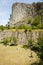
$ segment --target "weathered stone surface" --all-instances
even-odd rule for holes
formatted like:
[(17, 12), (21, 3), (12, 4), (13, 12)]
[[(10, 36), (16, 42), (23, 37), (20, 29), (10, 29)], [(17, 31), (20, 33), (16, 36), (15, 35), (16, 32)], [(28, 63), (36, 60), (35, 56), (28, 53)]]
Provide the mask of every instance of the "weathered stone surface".
[[(12, 12), (10, 16), (9, 23), (8, 24), (12, 27), (16, 26), (14, 27), (18, 26), (17, 27), (21, 25), (21, 24), (25, 24), (23, 25), (28, 24), (27, 21), (27, 20), (31, 18), (34, 19), (36, 17), (34, 16), (41, 15), (41, 20), (43, 24), (43, 2), (41, 3), (42, 2), (37, 3), (29, 4), (16, 2), (16, 4), (15, 2), (12, 6)], [(22, 22), (24, 18), (26, 18), (28, 19), (24, 22)]]
[[(10, 17), (10, 21), (9, 24), (12, 28), (13, 27), (15, 23), (20, 22), (23, 20), (23, 18), (28, 17), (28, 18), (33, 17), (36, 13), (34, 9), (34, 6), (31, 4), (19, 3), (18, 2), (12, 5), (12, 13)], [(18, 23), (20, 24), (22, 23)]]
[(15, 30), (11, 31), (9, 30), (5, 30), (1, 32), (0, 33), (0, 41), (1, 41), (5, 38), (11, 38), (12, 41), (12, 37), (16, 37), (17, 39), (17, 44), (28, 44), (28, 40), (32, 39), (34, 42), (32, 43), (36, 43), (39, 37), (39, 36), (43, 35), (43, 30), (39, 30), (41, 31), (37, 30), (39, 31), (35, 30), (29, 31), (29, 30), (25, 32), (24, 30)]

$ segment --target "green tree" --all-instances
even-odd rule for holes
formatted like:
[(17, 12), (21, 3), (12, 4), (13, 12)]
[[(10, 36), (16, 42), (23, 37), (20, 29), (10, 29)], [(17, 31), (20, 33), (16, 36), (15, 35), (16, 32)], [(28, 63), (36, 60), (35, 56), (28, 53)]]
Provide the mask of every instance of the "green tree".
[(0, 27), (0, 31), (1, 29), (3, 31), (5, 28), (5, 26), (1, 25)]
[(32, 23), (32, 26), (38, 26), (36, 25), (40, 24), (41, 20), (41, 16), (37, 15)]

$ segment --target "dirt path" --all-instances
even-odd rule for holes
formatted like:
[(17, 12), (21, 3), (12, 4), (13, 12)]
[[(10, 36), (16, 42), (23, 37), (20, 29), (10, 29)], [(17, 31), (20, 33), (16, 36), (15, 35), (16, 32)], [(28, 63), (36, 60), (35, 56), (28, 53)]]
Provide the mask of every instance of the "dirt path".
[[(19, 47), (21, 46), (15, 46), (11, 47), (9, 46), (5, 47), (5, 46), (0, 44), (0, 65), (30, 65), (31, 63), (36, 62), (39, 60), (36, 53), (32, 51), (29, 49), (25, 50), (26, 49)], [(32, 52), (32, 56), (34, 57), (31, 57), (31, 52)]]

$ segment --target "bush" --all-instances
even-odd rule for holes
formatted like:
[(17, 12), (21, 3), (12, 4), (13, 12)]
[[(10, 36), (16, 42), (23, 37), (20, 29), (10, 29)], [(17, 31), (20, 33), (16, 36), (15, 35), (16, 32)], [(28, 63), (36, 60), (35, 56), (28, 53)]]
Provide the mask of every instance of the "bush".
[(1, 29), (3, 31), (5, 28), (2, 24), (0, 27), (0, 31)]
[(27, 25), (21, 25), (20, 24), (19, 29), (25, 29), (28, 30), (26, 29), (32, 30), (30, 29), (32, 28)]
[(40, 29), (43, 29), (43, 25), (42, 23)]
[[(38, 55), (41, 60), (42, 61), (43, 61), (43, 35), (39, 37), (38, 40), (37, 44), (32, 47), (32, 50), (39, 53), (38, 54)], [(38, 65), (42, 65), (42, 62), (41, 63)]]
[(32, 47), (32, 50), (36, 52), (38, 51), (38, 55), (40, 59), (40, 62), (37, 64), (31, 64), (34, 65), (43, 65), (43, 35), (39, 37), (38, 40), (37, 44)]
[(28, 24), (31, 24), (33, 20), (32, 19), (31, 17), (29, 20), (28, 18)]
[(38, 65), (43, 65), (43, 61), (41, 59)]
[(38, 39), (37, 44), (34, 45), (32, 49), (38, 51), (42, 52), (43, 46), (43, 36), (40, 36)]
[(32, 25), (37, 26), (39, 23), (40, 25), (41, 17), (42, 16), (37, 15), (32, 23)]
[(40, 50), (38, 46), (36, 45), (38, 44), (34, 45), (33, 45), (31, 49), (32, 50), (36, 52), (40, 52)]
[(43, 45), (43, 35), (38, 38), (38, 42), (37, 43), (40, 49), (42, 49)]
[(28, 44), (27, 46), (26, 44), (22, 46), (25, 50), (26, 49), (28, 48)]
[(28, 44), (24, 44), (22, 47), (26, 49), (30, 48), (30, 47), (34, 45), (32, 44), (33, 40), (31, 38), (28, 42)]
[(17, 38), (15, 37), (13, 37), (13, 41), (16, 43), (17, 42)]
[(28, 46), (31, 46), (33, 41), (31, 40), (33, 39), (29, 39), (28, 42)]
[(41, 36), (40, 36), (37, 43), (40, 50), (41, 54), (39, 55), (41, 60), (43, 60), (43, 35)]
[(19, 45), (17, 43), (17, 39), (14, 35), (13, 39), (14, 43), (14, 47), (15, 46)]
[(32, 26), (32, 29), (39, 29), (41, 27), (37, 26)]
[(4, 45), (8, 45), (8, 42), (9, 44), (11, 40), (7, 38), (3, 38), (5, 39), (3, 41)]

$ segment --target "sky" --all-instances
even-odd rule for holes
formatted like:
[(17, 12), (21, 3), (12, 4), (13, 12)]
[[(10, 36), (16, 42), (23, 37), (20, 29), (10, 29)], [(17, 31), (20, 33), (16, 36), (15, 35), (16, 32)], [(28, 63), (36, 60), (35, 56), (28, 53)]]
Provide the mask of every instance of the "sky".
[(35, 2), (43, 2), (43, 0), (0, 0), (0, 25), (6, 25), (8, 22), (10, 17), (11, 11), (12, 13), (12, 8), (11, 8), (13, 3), (18, 2), (29, 3), (29, 4)]

